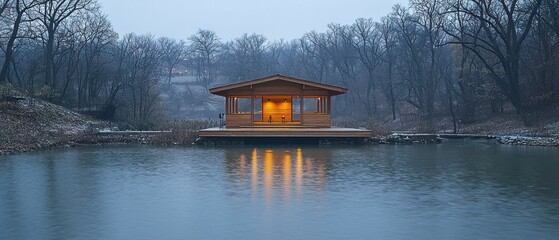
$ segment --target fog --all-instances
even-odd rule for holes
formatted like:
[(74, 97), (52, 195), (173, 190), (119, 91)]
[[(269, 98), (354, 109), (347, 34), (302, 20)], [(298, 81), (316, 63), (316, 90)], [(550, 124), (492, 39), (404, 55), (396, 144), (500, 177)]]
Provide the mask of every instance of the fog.
[[(452, 123), (453, 132), (459, 132), (461, 124), (473, 123), (507, 111), (509, 118), (519, 118), (527, 126), (555, 117), (559, 95), (557, 91), (559, 84), (559, 0), (490, 1), (480, 0), (458, 1), (436, 1), (414, 0), (405, 5), (373, 4), (356, 1), (338, 5), (331, 0), (315, 6), (306, 0), (296, 6), (287, 2), (273, 2), (268, 5), (246, 2), (233, 6), (216, 2), (193, 3), (187, 6), (171, 1), (122, 1), (114, 2), (89, 0), (25, 1), (3, 0), (0, 8), (2, 39), (0, 83), (21, 89), (30, 94), (75, 109), (102, 109), (105, 118), (129, 123), (140, 128), (149, 128), (168, 120), (201, 119), (215, 119), (223, 111), (224, 99), (208, 94), (208, 89), (215, 86), (279, 74), (340, 86), (348, 89), (348, 93), (332, 99), (333, 119), (338, 122), (381, 123), (410, 120), (426, 131), (432, 131), (439, 123)], [(387, 9), (380, 14), (368, 9)]]

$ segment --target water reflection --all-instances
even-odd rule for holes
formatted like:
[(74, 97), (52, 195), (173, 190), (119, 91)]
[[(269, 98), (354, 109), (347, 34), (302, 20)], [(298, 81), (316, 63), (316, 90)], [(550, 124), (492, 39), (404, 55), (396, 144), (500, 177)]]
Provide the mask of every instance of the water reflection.
[(527, 148), (463, 142), (435, 145), (386, 146), (323, 148), (310, 147), (296, 148), (184, 148), (124, 147), (84, 148), (0, 157), (0, 239), (334, 239), (552, 239), (559, 235), (559, 149)]
[[(308, 150), (312, 153), (305, 157), (305, 150), (298, 148), (282, 148), (266, 149), (252, 148), (249, 154), (246, 150), (232, 149), (228, 149), (226, 153), (226, 162), (229, 179), (236, 190), (242, 191), (249, 185), (251, 193), (254, 198), (258, 198), (262, 197), (268, 205), (273, 203), (277, 198), (274, 194), (281, 194), (280, 200), (285, 201), (291, 200), (294, 196), (300, 197), (304, 190), (320, 192), (324, 190), (328, 168), (328, 164), (331, 160), (331, 156), (330, 151), (326, 151)], [(250, 175), (250, 182), (246, 181), (246, 175)], [(247, 160), (247, 156), (250, 156), (250, 160)]]

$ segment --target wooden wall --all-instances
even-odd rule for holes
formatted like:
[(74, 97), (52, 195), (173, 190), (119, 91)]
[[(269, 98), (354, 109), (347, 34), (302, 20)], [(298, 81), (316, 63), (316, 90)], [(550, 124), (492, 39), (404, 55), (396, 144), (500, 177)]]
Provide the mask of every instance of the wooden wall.
[[(331, 118), (329, 114), (311, 114), (307, 113), (303, 115), (304, 119), (303, 126), (316, 127), (327, 128), (331, 127)], [(226, 126), (230, 128), (236, 128), (246, 126), (252, 126), (251, 118), (250, 114), (230, 114), (226, 116)]]
[(229, 127), (233, 128), (243, 126), (251, 126), (253, 125), (251, 121), (251, 115), (249, 114), (228, 114), (230, 115), (226, 115), (226, 126)]
[(329, 90), (322, 89), (315, 87), (309, 86), (305, 86), (304, 91), (302, 85), (300, 84), (284, 81), (273, 81), (275, 82), (270, 82), (254, 85), (252, 89), (248, 86), (227, 90), (224, 95), (231, 96), (251, 96), (252, 94), (257, 95), (290, 95), (300, 95), (302, 91), (307, 96), (326, 96), (330, 95)]
[(273, 123), (282, 123), (282, 116), (285, 116), (285, 122), (292, 122), (291, 110), (292, 112), (292, 104), (290, 95), (283, 97), (265, 97), (263, 100), (263, 117), (262, 122), (268, 122), (269, 117), (271, 114)]
[(313, 114), (305, 113), (303, 116), (303, 126), (307, 126), (320, 127), (327, 128), (331, 127), (331, 118), (329, 114)]
[[(242, 97), (263, 96), (262, 103), (262, 123), (267, 123), (270, 115), (272, 115), (272, 123), (281, 124), (281, 116), (285, 116), (285, 123), (292, 123), (292, 98), (297, 95), (300, 99), (301, 95), (308, 97), (322, 97), (321, 107), (317, 107), (317, 112), (323, 113), (313, 113), (305, 112), (301, 117), (303, 126), (327, 128), (331, 127), (330, 104), (330, 94), (329, 90), (287, 81), (278, 80), (276, 81), (268, 82), (226, 90), (223, 94), (229, 98)], [(228, 114), (226, 120), (226, 127), (235, 128), (254, 125), (250, 114)], [(228, 108), (235, 106), (229, 103)]]

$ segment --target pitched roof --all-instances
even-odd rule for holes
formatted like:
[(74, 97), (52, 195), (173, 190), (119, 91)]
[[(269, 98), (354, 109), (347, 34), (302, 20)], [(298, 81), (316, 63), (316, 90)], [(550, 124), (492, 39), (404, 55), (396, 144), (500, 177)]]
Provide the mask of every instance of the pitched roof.
[(278, 74), (262, 78), (240, 82), (216, 87), (209, 89), (209, 92), (212, 94), (221, 95), (222, 92), (225, 91), (237, 88), (240, 88), (263, 83), (280, 80), (314, 87), (323, 89), (331, 91), (333, 95), (337, 95), (346, 93), (347, 89), (342, 87), (326, 84), (311, 81), (292, 77), (285, 76)]

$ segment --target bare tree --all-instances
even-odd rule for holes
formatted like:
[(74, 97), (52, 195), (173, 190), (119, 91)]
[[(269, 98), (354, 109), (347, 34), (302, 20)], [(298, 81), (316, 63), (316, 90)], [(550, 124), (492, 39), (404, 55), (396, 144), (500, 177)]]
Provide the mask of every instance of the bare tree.
[(159, 44), (162, 52), (161, 51), (162, 57), (162, 61), (165, 65), (165, 69), (167, 70), (167, 75), (166, 80), (167, 84), (170, 84), (174, 69), (176, 68), (178, 64), (186, 58), (186, 54), (187, 50), (186, 48), (186, 44), (183, 40), (177, 41), (177, 40), (164, 37), (158, 39)]
[(42, 48), (41, 44), (33, 40), (24, 38), (20, 38), (16, 43), (14, 47), (14, 51), (11, 63), (12, 67), (10, 73), (14, 77), (12, 83), (17, 85), (22, 88), (26, 89), (30, 94), (34, 94), (34, 87), (35, 83), (40, 82), (42, 67), (41, 69), (42, 56), (40, 53), (42, 52)]
[(216, 33), (212, 31), (200, 29), (197, 33), (189, 38), (190, 42), (190, 59), (191, 65), (195, 67), (197, 79), (203, 84), (203, 86), (207, 89), (212, 82), (214, 81), (216, 69), (216, 65), (222, 56), (222, 45)]
[(68, 60), (66, 64), (67, 72), (72, 74), (67, 74), (68, 81), (72, 81), (72, 87), (74, 87), (77, 95), (72, 97), (77, 99), (77, 106), (80, 107), (86, 106), (90, 107), (95, 103), (100, 104), (101, 99), (99, 99), (103, 89), (108, 82), (108, 65), (111, 60), (106, 58), (112, 46), (117, 40), (117, 35), (113, 30), (107, 18), (97, 8), (90, 11), (84, 11), (77, 14), (71, 18), (68, 31), (72, 32), (71, 37), (74, 46), (69, 57), (72, 59), (73, 63)]
[(44, 84), (48, 86), (56, 87), (56, 78), (54, 70), (55, 66), (54, 53), (55, 46), (56, 34), (61, 24), (76, 12), (91, 7), (94, 0), (49, 0), (35, 8), (34, 17), (37, 17), (43, 27), (45, 32), (42, 37), (44, 42), (45, 54), (44, 53), (45, 61), (45, 73)]
[(430, 115), (428, 104), (430, 104), (429, 100), (434, 99), (433, 96), (429, 96), (425, 88), (428, 85), (424, 84), (426, 72), (430, 69), (424, 63), (428, 63), (427, 59), (426, 48), (427, 36), (423, 30), (417, 24), (417, 16), (413, 16), (406, 8), (397, 5), (394, 9), (392, 16), (393, 23), (397, 30), (399, 42), (399, 55), (398, 59), (399, 65), (398, 70), (402, 78), (403, 85), (406, 89), (407, 95), (404, 100), (413, 106), (423, 114)]
[(536, 87), (535, 92), (532, 88), (531, 98), (538, 99), (534, 102), (550, 100), (554, 98), (559, 99), (559, 94), (556, 93), (559, 83), (559, 70), (557, 66), (559, 63), (559, 0), (544, 0), (535, 20), (533, 33), (529, 36), (526, 44), (527, 46), (523, 52), (525, 66), (528, 68), (524, 70), (535, 84), (531, 84), (531, 87)]
[(329, 55), (328, 50), (316, 43), (315, 38), (319, 36), (316, 32), (307, 33), (307, 34), (298, 41), (298, 53), (300, 57), (304, 71), (304, 75), (319, 82), (323, 82), (328, 74), (330, 66), (331, 61)]
[(254, 34), (249, 35), (245, 33), (240, 37), (231, 42), (228, 43), (227, 64), (226, 66), (228, 74), (233, 81), (238, 81), (252, 78), (261, 77), (267, 73), (266, 68), (266, 61), (267, 51), (269, 48), (266, 38), (262, 35)]
[(268, 72), (281, 73), (286, 73), (290, 71), (291, 70), (284, 67), (284, 66), (286, 51), (288, 49), (288, 45), (285, 41), (281, 40), (280, 41), (276, 41), (270, 44), (269, 43), (268, 58), (268, 62), (266, 63), (267, 67), (266, 71)]
[(5, 82), (8, 77), (11, 63), (13, 59), (14, 47), (15, 42), (18, 37), (20, 27), (23, 22), (27, 21), (31, 21), (34, 19), (24, 18), (26, 13), (31, 9), (39, 5), (47, 3), (45, 0), (15, 0), (11, 1), (7, 0), (4, 0), (1, 6), (0, 10), (0, 16), (4, 12), (5, 8), (11, 6), (13, 7), (13, 19), (10, 21), (11, 29), (7, 43), (5, 47), (5, 51), (4, 60), (0, 73), (0, 82)]
[[(149, 128), (160, 116), (158, 109), (160, 109), (159, 102), (159, 85), (162, 75), (161, 52), (156, 40), (150, 35), (141, 35), (129, 34), (124, 36), (118, 44), (117, 55), (116, 54), (118, 67), (114, 81), (116, 85), (112, 87), (112, 91), (119, 92), (120, 100), (124, 108), (120, 110), (121, 117), (134, 124), (139, 128)], [(112, 96), (116, 96), (115, 92)]]
[(425, 104), (428, 117), (431, 118), (434, 111), (434, 100), (439, 82), (443, 79), (448, 68), (448, 62), (441, 61), (444, 57), (445, 53), (442, 47), (446, 40), (446, 36), (442, 27), (445, 19), (441, 12), (442, 0), (411, 0), (410, 4), (415, 11), (416, 18), (414, 19), (419, 27), (423, 29), (423, 33), (428, 37), (424, 47), (428, 49), (426, 59), (428, 63), (428, 67), (426, 75), (423, 82), (423, 87), (425, 90)]
[(377, 28), (381, 35), (381, 56), (383, 61), (386, 65), (386, 72), (384, 84), (384, 94), (391, 107), (392, 120), (396, 120), (396, 107), (397, 99), (396, 86), (394, 74), (394, 68), (396, 64), (396, 45), (398, 41), (397, 35), (393, 21), (390, 17), (383, 17), (380, 23), (377, 24)]
[(466, 17), (470, 27), (459, 28), (454, 31), (447, 31), (455, 39), (454, 43), (460, 44), (474, 53), (483, 64), (493, 79), (511, 102), (526, 126), (530, 124), (524, 105), (519, 73), (520, 55), (523, 45), (533, 25), (533, 22), (543, 0), (522, 0), (518, 1), (490, 0), (471, 0), (467, 1), (457, 0), (453, 5), (452, 11), (458, 18)]
[(542, 4), (543, 6), (539, 14), (540, 20), (548, 26), (556, 34), (554, 35), (559, 35), (559, 1), (557, 0), (543, 0)]
[(377, 67), (381, 62), (380, 50), (380, 43), (381, 39), (379, 33), (375, 27), (375, 22), (371, 19), (359, 18), (352, 26), (353, 35), (354, 39), (353, 44), (358, 53), (359, 59), (367, 71), (366, 91), (364, 98), (361, 98), (365, 106), (367, 114), (370, 118), (377, 110), (377, 103), (375, 91), (376, 87), (375, 71)]
[(0, 3), (0, 16), (3, 16), (4, 11), (8, 8), (13, 0), (2, 0)]
[(104, 105), (110, 108), (115, 109), (119, 97), (123, 91), (127, 86), (131, 84), (131, 75), (128, 74), (129, 64), (129, 60), (133, 54), (131, 50), (132, 46), (132, 34), (127, 34), (120, 39), (110, 50), (112, 62), (111, 76), (109, 78), (109, 84), (105, 87), (107, 88), (105, 91), (107, 95)]

